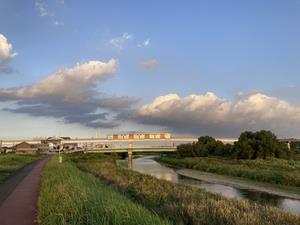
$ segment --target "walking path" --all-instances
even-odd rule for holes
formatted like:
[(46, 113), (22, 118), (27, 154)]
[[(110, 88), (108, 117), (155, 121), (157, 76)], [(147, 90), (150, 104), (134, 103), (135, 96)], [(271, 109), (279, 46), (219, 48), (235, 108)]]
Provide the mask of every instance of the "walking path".
[(181, 169), (176, 171), (179, 175), (190, 178), (198, 180), (201, 180), (210, 183), (214, 183), (221, 184), (234, 187), (241, 189), (255, 190), (256, 191), (263, 192), (280, 196), (295, 199), (300, 200), (300, 195), (299, 193), (295, 193), (287, 190), (280, 189), (257, 183), (254, 183), (250, 181), (246, 181), (236, 178), (219, 175), (211, 173), (203, 172), (198, 170), (186, 169)]
[(41, 180), (41, 176), (42, 170), (46, 163), (49, 158), (45, 158), (40, 160), (35, 164), (31, 170), (23, 180), (19, 182), (15, 188), (11, 193), (2, 203), (0, 201), (0, 225), (34, 225), (38, 223), (36, 223), (37, 209), (37, 202)]
[(38, 160), (36, 160), (26, 165), (22, 168), (15, 171), (8, 175), (3, 182), (4, 183), (0, 183), (0, 207), (2, 204), (6, 199), (13, 191), (16, 187), (27, 175), (38, 162)]

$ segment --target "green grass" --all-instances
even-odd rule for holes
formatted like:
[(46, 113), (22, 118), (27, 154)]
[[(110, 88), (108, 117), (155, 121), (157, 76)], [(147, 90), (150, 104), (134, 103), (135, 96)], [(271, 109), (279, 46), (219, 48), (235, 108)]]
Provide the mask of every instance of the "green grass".
[(0, 154), (0, 183), (4, 181), (7, 176), (11, 173), (21, 168), (27, 164), (31, 162), (40, 158), (42, 156), (38, 155), (30, 155), (20, 154), (9, 153), (5, 154)]
[(160, 217), (146, 209), (142, 206), (132, 202), (131, 200), (102, 183), (92, 175), (85, 173), (80, 170), (68, 159), (64, 159), (63, 163), (59, 165), (57, 157), (53, 157), (47, 164), (43, 173), (41, 190), (38, 202), (38, 222), (42, 225), (119, 225), (165, 225), (170, 224), (165, 220), (161, 219)]
[(181, 224), (200, 225), (204, 224), (211, 225), (258, 225), (262, 224), (267, 225), (300, 225), (300, 217), (269, 206), (265, 206), (245, 200), (228, 199), (215, 194), (208, 193), (202, 189), (172, 183), (116, 166), (113, 158), (90, 156), (83, 159), (76, 155), (75, 161), (81, 170), (88, 171), (95, 175), (99, 176), (100, 180), (104, 180), (109, 184), (114, 186), (118, 190), (125, 193), (137, 202), (154, 211), (163, 217), (166, 217), (175, 224)]
[(187, 168), (199, 170), (206, 172), (216, 173), (218, 174), (242, 178), (271, 184), (280, 185), (277, 187), (285, 187), (289, 189), (288, 187), (295, 189), (300, 189), (300, 161), (286, 160), (280, 159), (258, 160), (241, 160), (221, 159), (200, 157), (186, 158), (181, 158), (163, 157), (157, 160), (172, 167), (179, 168)]

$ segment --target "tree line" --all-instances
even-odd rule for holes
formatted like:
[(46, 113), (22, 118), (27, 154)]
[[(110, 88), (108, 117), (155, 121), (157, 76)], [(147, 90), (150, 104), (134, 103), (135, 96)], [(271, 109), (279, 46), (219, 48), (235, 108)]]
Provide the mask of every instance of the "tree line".
[(208, 136), (203, 136), (199, 137), (197, 142), (186, 144), (179, 145), (177, 148), (177, 157), (205, 157), (212, 156), (233, 158), (240, 159), (265, 159), (273, 157), (277, 158), (281, 158), (290, 159), (297, 152), (296, 148), (289, 149), (285, 143), (280, 142), (274, 134), (270, 131), (260, 130), (262, 131), (254, 132), (248, 131), (241, 133), (238, 141), (233, 144), (224, 144), (223, 142), (219, 141), (212, 137)]

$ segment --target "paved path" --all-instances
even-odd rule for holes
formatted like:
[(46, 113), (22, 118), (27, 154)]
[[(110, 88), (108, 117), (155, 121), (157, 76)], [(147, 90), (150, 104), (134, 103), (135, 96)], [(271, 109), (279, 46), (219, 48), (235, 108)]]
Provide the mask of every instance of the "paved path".
[(35, 222), (37, 214), (37, 202), (41, 180), (41, 176), (42, 170), (48, 159), (49, 158), (44, 158), (37, 163), (22, 181), (20, 181), (16, 187), (8, 197), (3, 202), (0, 206), (0, 225), (33, 225), (38, 224)]
[(198, 170), (186, 169), (181, 169), (176, 171), (179, 175), (190, 178), (198, 180), (201, 180), (210, 183), (214, 183), (221, 184), (234, 187), (241, 189), (255, 190), (256, 191), (263, 192), (289, 198), (300, 200), (300, 195), (299, 193), (295, 193), (287, 190), (280, 189), (262, 184), (251, 182), (252, 181), (241, 180), (237, 178), (224, 176), (212, 173), (203, 172)]
[(7, 198), (14, 190), (16, 187), (27, 175), (39, 161), (40, 160), (36, 160), (15, 171), (9, 174), (0, 185), (0, 207), (2, 204)]

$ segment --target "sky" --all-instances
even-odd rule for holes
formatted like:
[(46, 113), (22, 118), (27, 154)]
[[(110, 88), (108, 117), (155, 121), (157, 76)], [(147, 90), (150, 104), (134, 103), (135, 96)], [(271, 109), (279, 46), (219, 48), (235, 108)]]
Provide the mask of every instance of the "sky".
[(280, 137), (300, 137), (300, 21), (300, 0), (247, 0), (155, 1), (110, 1), (88, 0), (84, 1), (66, 0), (0, 0), (0, 127), (0, 139), (45, 137), (55, 135), (77, 137), (95, 137), (96, 133), (101, 136), (112, 133), (137, 132), (168, 132), (178, 135), (211, 135), (217, 137), (236, 137), (245, 130), (271, 130)]

